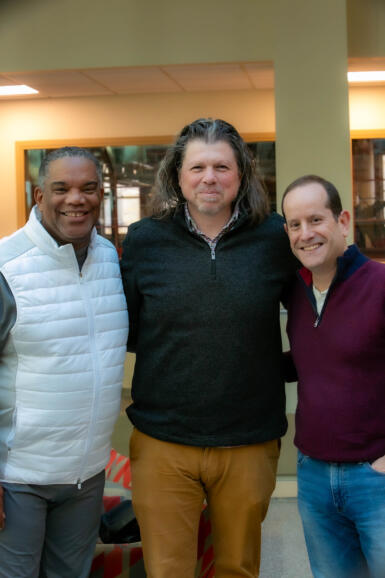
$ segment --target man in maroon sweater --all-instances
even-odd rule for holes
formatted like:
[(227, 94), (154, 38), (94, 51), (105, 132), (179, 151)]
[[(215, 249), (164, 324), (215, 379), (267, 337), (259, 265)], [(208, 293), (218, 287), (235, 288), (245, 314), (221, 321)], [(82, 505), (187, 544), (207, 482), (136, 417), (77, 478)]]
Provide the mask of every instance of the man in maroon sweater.
[(284, 193), (282, 207), (292, 250), (304, 267), (298, 272), (298, 278), (288, 302), (288, 332), (293, 360), (298, 373), (298, 400), (295, 443), (298, 448), (298, 500), (312, 572), (315, 578), (385, 578), (385, 265), (368, 259), (353, 245), (347, 248), (346, 242), (350, 218), (349, 213), (343, 210), (338, 192), (332, 184), (317, 176), (307, 175), (291, 183)]

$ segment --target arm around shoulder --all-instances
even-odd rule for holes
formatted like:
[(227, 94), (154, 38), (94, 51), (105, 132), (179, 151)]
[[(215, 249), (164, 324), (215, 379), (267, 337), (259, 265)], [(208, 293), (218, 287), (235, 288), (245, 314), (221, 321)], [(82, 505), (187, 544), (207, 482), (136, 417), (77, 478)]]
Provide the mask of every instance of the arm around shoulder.
[(282, 363), (284, 380), (288, 383), (295, 382), (298, 380), (297, 371), (290, 351), (282, 352)]

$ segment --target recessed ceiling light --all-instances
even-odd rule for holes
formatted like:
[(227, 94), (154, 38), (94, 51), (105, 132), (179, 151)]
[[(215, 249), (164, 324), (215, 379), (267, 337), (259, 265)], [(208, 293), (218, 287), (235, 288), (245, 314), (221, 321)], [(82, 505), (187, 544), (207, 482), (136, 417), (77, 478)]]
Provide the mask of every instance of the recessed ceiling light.
[(36, 94), (39, 92), (38, 91), (26, 85), (12, 85), (10, 86), (0, 86), (0, 96), (19, 95), (32, 94)]
[(348, 82), (368, 82), (381, 81), (385, 81), (385, 71), (359, 71), (355, 72), (348, 72)]

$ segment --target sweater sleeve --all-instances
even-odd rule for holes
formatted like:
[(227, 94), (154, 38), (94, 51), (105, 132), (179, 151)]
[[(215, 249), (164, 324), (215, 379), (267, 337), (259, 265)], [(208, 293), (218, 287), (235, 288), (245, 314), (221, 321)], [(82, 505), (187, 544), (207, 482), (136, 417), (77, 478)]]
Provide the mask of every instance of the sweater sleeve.
[(285, 382), (291, 383), (297, 381), (298, 379), (297, 371), (290, 351), (282, 352), (282, 361), (283, 371)]
[(9, 335), (9, 333), (16, 321), (16, 305), (15, 300), (7, 282), (2, 274), (0, 272), (0, 353), (2, 352)]
[(136, 258), (134, 246), (134, 238), (135, 224), (128, 228), (126, 237), (123, 243), (123, 249), (121, 263), (121, 271), (125, 296), (127, 302), (127, 306), (130, 322), (130, 328), (127, 345), (127, 351), (136, 352), (137, 335), (138, 329), (138, 322), (141, 300), (141, 296), (137, 286), (136, 277)]

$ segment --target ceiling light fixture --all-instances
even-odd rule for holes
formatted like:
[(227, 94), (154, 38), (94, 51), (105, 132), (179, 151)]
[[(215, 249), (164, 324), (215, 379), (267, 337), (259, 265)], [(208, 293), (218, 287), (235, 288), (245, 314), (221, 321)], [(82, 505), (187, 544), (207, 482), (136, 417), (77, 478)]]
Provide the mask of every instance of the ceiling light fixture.
[(353, 72), (348, 72), (348, 82), (366, 82), (385, 81), (385, 71), (355, 71)]
[(39, 92), (38, 91), (26, 85), (11, 85), (9, 86), (0, 86), (0, 96), (26, 95), (27, 94), (36, 94)]

